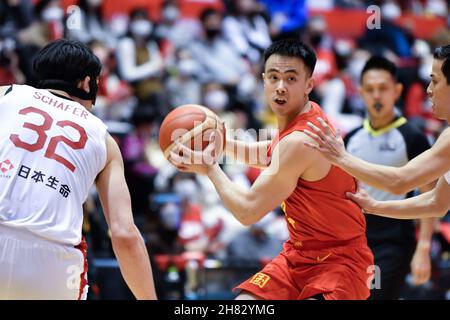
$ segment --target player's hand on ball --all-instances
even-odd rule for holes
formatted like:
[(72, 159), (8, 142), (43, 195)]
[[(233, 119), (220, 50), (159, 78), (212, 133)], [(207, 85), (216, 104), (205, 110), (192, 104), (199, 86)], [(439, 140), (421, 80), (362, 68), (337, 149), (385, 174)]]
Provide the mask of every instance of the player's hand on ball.
[(209, 170), (217, 163), (218, 159), (216, 149), (216, 145), (217, 133), (213, 132), (210, 137), (208, 146), (202, 151), (197, 151), (193, 150), (177, 141), (174, 148), (171, 150), (170, 154), (169, 161), (181, 171), (184, 172), (190, 172), (204, 175), (208, 174)]

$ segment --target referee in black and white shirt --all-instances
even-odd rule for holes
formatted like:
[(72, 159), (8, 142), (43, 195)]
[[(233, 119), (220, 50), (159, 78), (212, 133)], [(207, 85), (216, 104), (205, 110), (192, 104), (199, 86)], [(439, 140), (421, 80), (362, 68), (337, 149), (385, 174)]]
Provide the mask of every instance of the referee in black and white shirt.
[[(368, 60), (361, 73), (359, 90), (367, 108), (368, 116), (363, 125), (347, 134), (344, 140), (348, 152), (366, 161), (383, 165), (399, 167), (405, 165), (408, 161), (431, 147), (427, 139), (421, 131), (396, 112), (395, 103), (402, 91), (402, 86), (396, 79), (396, 65), (383, 57), (375, 56)], [(410, 220), (399, 220), (370, 215), (366, 215), (368, 243), (374, 254), (376, 267), (375, 272), (378, 273), (380, 282), (374, 281), (375, 286), (371, 292), (371, 299), (399, 299), (406, 275), (411, 272), (414, 283), (421, 284), (429, 280), (431, 273), (430, 247), (435, 218), (421, 219), (417, 242), (414, 221)], [(397, 195), (365, 185), (366, 189), (372, 197), (378, 200), (397, 200), (406, 198), (411, 194)], [(420, 192), (425, 192), (435, 187), (433, 183), (420, 188)]]

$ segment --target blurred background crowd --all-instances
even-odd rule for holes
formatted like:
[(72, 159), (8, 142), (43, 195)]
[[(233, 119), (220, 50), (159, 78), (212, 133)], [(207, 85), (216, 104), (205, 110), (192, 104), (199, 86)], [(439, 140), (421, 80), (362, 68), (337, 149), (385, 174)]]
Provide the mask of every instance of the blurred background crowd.
[[(262, 67), (262, 53), (273, 40), (284, 38), (301, 38), (315, 49), (318, 59), (315, 71), (315, 88), (310, 98), (320, 104), (332, 122), (344, 134), (361, 125), (367, 109), (357, 91), (361, 69), (372, 54), (384, 55), (397, 65), (404, 89), (397, 105), (398, 111), (419, 127), (433, 143), (447, 124), (433, 118), (426, 94), (434, 47), (450, 43), (450, 22), (448, 1), (442, 0), (365, 1), (353, 0), (126, 0), (1, 0), (0, 5), (0, 85), (21, 84), (35, 85), (36, 78), (32, 71), (32, 56), (49, 42), (62, 37), (79, 40), (89, 45), (103, 64), (99, 85), (99, 95), (93, 112), (104, 121), (119, 144), (125, 161), (126, 176), (131, 195), (135, 221), (146, 241), (153, 264), (158, 294), (161, 299), (184, 299), (233, 298), (231, 288), (246, 278), (277, 254), (288, 235), (283, 213), (278, 209), (250, 228), (242, 227), (223, 206), (211, 183), (206, 178), (178, 172), (164, 158), (158, 145), (158, 127), (165, 115), (176, 106), (189, 103), (200, 104), (212, 109), (224, 119), (228, 129), (234, 129), (238, 139), (258, 140), (257, 130), (275, 128), (275, 118), (263, 100)], [(85, 221), (83, 229), (88, 241), (90, 260), (90, 299), (131, 298), (122, 280), (111, 248), (108, 230), (94, 189), (85, 206)], [(437, 225), (432, 247), (433, 275), (429, 282), (419, 287), (412, 287), (405, 278), (404, 298), (450, 298), (450, 225), (446, 216)], [(229, 160), (223, 167), (232, 180), (249, 187), (260, 172), (242, 165), (229, 165)], [(378, 21), (382, 28), (372, 28)]]

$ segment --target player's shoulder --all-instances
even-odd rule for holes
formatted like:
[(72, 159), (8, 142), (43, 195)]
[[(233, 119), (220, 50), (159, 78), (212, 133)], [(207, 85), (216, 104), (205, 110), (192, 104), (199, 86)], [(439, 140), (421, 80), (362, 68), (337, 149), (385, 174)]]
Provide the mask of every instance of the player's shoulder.
[(292, 131), (281, 139), (277, 144), (278, 150), (279, 150), (290, 155), (299, 156), (305, 152), (311, 150), (304, 143), (307, 142), (313, 144), (316, 142), (302, 131)]

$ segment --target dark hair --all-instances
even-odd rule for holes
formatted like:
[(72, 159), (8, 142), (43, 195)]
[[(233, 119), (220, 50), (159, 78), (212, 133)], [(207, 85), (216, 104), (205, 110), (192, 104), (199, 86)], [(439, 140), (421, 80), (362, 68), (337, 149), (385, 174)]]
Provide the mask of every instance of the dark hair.
[(208, 7), (202, 11), (199, 16), (199, 19), (203, 25), (207, 19), (211, 16), (215, 15), (219, 15), (222, 16), (222, 13), (216, 9), (211, 7)]
[(361, 73), (360, 77), (360, 81), (361, 83), (364, 75), (364, 74), (370, 70), (384, 70), (391, 74), (395, 81), (397, 81), (397, 68), (394, 63), (382, 56), (372, 56), (366, 63)]
[(151, 20), (147, 8), (143, 7), (136, 7), (132, 9), (130, 13), (130, 20), (133, 20), (138, 18), (142, 18), (146, 19)]
[(141, 105), (136, 107), (130, 119), (130, 121), (134, 126), (138, 126), (142, 124), (153, 123), (156, 119), (156, 115), (154, 110), (151, 106), (147, 105)]
[(273, 43), (265, 50), (264, 55), (264, 66), (271, 55), (279, 55), (287, 57), (293, 57), (301, 59), (312, 76), (315, 66), (317, 60), (316, 55), (312, 48), (307, 45), (300, 40), (292, 39), (283, 39)]
[[(33, 61), (33, 69), (38, 81), (37, 87), (42, 88), (49, 88), (62, 90), (72, 95), (84, 100), (95, 100), (97, 89), (96, 81), (101, 72), (101, 63), (89, 47), (78, 41), (61, 39), (50, 43), (38, 52)], [(90, 91), (89, 93), (77, 87), (80, 81), (82, 81), (86, 76), (90, 76)]]
[(444, 60), (443, 64), (441, 68), (442, 71), (447, 81), (447, 84), (450, 84), (450, 45), (445, 45), (447, 46), (442, 46), (435, 49), (434, 54), (434, 58), (440, 60)]
[[(102, 9), (104, 5), (104, 3), (101, 3), (98, 7), (94, 8), (94, 15), (97, 20), (98, 23), (103, 26), (104, 24), (102, 12)], [(89, 12), (89, 5), (87, 1), (88, 0), (79, 0), (78, 3), (78, 5), (80, 8), (86, 15), (87, 16)], [(89, 29), (87, 25), (88, 21), (88, 19), (85, 19), (86, 29)]]

